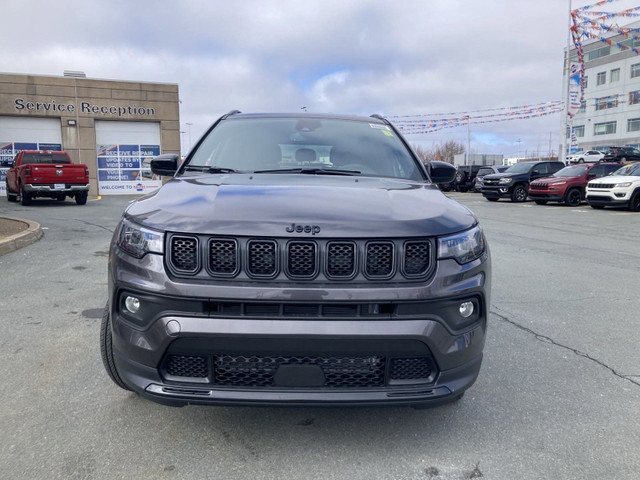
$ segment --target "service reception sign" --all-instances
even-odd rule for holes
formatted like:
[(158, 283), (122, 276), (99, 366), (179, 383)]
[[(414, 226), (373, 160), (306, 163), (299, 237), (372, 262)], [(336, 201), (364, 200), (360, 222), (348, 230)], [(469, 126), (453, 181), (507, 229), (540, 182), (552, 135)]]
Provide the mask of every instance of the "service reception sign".
[(62, 145), (58, 143), (19, 142), (7, 142), (0, 141), (0, 196), (6, 196), (6, 172), (11, 164), (15, 155), (24, 150), (47, 150), (58, 151), (62, 150)]
[(97, 160), (98, 194), (137, 194), (148, 193), (160, 187), (162, 183), (161, 178), (151, 173), (150, 164), (151, 158), (160, 154), (160, 145), (113, 144), (109, 145), (97, 145)]

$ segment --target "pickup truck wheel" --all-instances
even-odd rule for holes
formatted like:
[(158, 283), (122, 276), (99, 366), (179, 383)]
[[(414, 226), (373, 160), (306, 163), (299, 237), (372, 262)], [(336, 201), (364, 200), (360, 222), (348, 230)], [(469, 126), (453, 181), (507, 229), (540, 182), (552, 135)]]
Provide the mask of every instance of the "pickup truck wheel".
[(6, 185), (6, 190), (7, 200), (10, 202), (16, 202), (17, 200), (17, 195), (10, 192), (8, 185), (8, 182)]
[(528, 194), (527, 188), (523, 185), (516, 185), (513, 190), (511, 197), (512, 202), (520, 203), (525, 202)]
[(640, 211), (640, 190), (636, 190), (633, 194), (630, 200), (629, 206), (629, 210), (635, 212), (636, 212)]
[(112, 338), (110, 316), (109, 306), (107, 304), (104, 311), (101, 323), (100, 336), (100, 345), (102, 360), (106, 371), (113, 382), (120, 387), (126, 390), (131, 390), (122, 380), (119, 375), (116, 368), (113, 357)]
[(576, 207), (580, 205), (582, 200), (582, 195), (579, 189), (574, 188), (568, 191), (565, 198), (564, 202), (566, 206)]
[(86, 192), (80, 192), (75, 194), (75, 200), (77, 205), (85, 205), (87, 202), (88, 193)]
[(20, 185), (20, 195), (21, 205), (26, 206), (30, 205), (32, 200), (31, 195), (27, 192), (25, 190), (23, 186), (24, 185)]

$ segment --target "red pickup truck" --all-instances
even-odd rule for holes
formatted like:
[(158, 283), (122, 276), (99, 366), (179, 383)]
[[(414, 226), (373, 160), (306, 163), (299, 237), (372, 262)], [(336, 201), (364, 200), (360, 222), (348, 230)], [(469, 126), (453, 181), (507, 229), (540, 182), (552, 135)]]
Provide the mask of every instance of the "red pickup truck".
[(34, 197), (48, 197), (63, 201), (68, 196), (74, 198), (78, 205), (86, 205), (89, 188), (89, 176), (88, 167), (83, 164), (73, 164), (68, 154), (63, 151), (24, 150), (18, 153), (13, 160), (13, 164), (6, 174), (6, 189), (7, 199), (14, 202), (20, 199), (22, 205), (29, 205)]

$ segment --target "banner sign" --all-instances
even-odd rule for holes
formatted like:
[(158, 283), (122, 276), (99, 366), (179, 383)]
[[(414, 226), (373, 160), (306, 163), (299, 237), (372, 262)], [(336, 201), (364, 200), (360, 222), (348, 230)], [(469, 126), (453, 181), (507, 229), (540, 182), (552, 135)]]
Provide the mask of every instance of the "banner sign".
[(49, 150), (58, 151), (62, 150), (62, 145), (55, 143), (20, 142), (0, 141), (0, 196), (6, 196), (6, 172), (9, 168), (16, 154), (24, 150)]
[(160, 145), (123, 144), (114, 144), (110, 145), (97, 145), (97, 162), (98, 194), (140, 194), (149, 193), (162, 185), (161, 178), (151, 172), (149, 163), (152, 158), (160, 154)]
[(569, 117), (572, 117), (580, 110), (582, 97), (581, 76), (581, 65), (578, 63), (572, 63), (570, 67), (568, 97), (568, 110), (567, 110)]

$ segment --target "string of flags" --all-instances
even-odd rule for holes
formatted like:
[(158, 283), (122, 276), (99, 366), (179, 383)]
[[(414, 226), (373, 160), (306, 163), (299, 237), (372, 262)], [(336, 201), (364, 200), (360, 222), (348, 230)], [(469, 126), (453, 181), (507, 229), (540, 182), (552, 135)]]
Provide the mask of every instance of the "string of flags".
[[(640, 28), (618, 27), (617, 22), (618, 18), (640, 17), (640, 7), (635, 7), (616, 12), (601, 11), (600, 7), (621, 0), (602, 0), (593, 4), (574, 9), (570, 12), (571, 18), (570, 34), (572, 42), (577, 54), (578, 62), (570, 64), (569, 83), (568, 116), (573, 117), (578, 110), (584, 97), (585, 79), (585, 66), (583, 40), (597, 40), (609, 46), (615, 46), (622, 51), (627, 50), (639, 55), (640, 50), (634, 47), (634, 41), (640, 41)], [(604, 36), (608, 34), (620, 35), (632, 41), (614, 41)]]
[(536, 118), (561, 112), (564, 108), (564, 103), (560, 101), (552, 101), (533, 105), (529, 105), (495, 108), (465, 112), (440, 113), (420, 115), (386, 116), (403, 134), (421, 134), (434, 132), (446, 128), (452, 128), (467, 125), (474, 125), (498, 122)]

